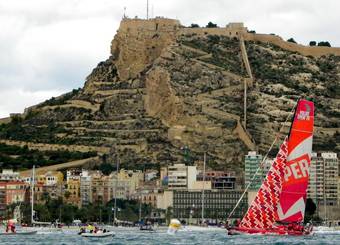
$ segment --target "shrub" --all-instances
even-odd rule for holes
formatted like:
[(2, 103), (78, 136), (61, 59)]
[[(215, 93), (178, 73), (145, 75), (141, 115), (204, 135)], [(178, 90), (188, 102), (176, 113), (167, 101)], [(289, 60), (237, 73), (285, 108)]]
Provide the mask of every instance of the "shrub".
[(192, 23), (190, 27), (193, 28), (198, 28), (201, 27), (197, 24)]
[(331, 47), (331, 44), (327, 41), (322, 41), (318, 43), (318, 46), (322, 46)]
[(205, 26), (208, 28), (216, 28), (217, 26), (218, 25), (211, 22), (210, 22)]
[(293, 38), (289, 38), (287, 41), (287, 42), (296, 43), (296, 42)]
[(309, 46), (316, 46), (316, 41), (310, 41), (309, 44)]

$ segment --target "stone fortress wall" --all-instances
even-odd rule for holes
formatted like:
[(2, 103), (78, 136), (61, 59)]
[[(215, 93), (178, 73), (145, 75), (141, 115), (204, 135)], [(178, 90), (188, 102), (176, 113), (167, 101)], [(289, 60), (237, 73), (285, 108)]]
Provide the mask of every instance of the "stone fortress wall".
[(127, 32), (134, 33), (147, 32), (152, 33), (161, 32), (170, 32), (177, 35), (185, 34), (190, 35), (190, 34), (201, 35), (222, 35), (230, 37), (238, 37), (242, 35), (245, 41), (256, 41), (268, 43), (271, 43), (289, 51), (298, 52), (304, 55), (319, 56), (331, 54), (340, 55), (340, 48), (334, 47), (307, 46), (299, 44), (288, 42), (282, 39), (280, 36), (268, 34), (249, 33), (247, 28), (241, 22), (231, 23), (227, 24), (225, 27), (207, 28), (191, 28), (182, 26), (178, 20), (157, 17), (157, 18), (147, 20), (145, 19), (123, 19), (120, 25), (118, 32)]

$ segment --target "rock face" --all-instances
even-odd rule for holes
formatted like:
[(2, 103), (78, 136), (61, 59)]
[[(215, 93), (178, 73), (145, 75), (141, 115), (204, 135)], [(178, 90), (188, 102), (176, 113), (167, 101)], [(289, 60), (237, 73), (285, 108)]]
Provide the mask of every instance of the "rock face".
[[(183, 28), (177, 20), (159, 18), (151, 20), (124, 19), (111, 45), (112, 56), (97, 66), (87, 78), (84, 88), (69, 93), (27, 109), (21, 117), (12, 119), (12, 123), (0, 125), (0, 138), (24, 142), (68, 145), (93, 146), (106, 150), (101, 153), (113, 158), (119, 154), (123, 165), (130, 167), (143, 164), (158, 164), (165, 165), (175, 162), (200, 163), (203, 151), (208, 152), (208, 166), (212, 166), (216, 169), (242, 169), (243, 155), (249, 150), (259, 150), (264, 155), (294, 106), (297, 98), (306, 97), (313, 99), (316, 104), (316, 122), (314, 150), (326, 150), (339, 152), (340, 148), (340, 97), (340, 56), (331, 55), (333, 49), (323, 50), (324, 56), (305, 56), (299, 53), (284, 49), (274, 44), (256, 41), (255, 35), (247, 39), (247, 33), (239, 25), (235, 31), (232, 27), (222, 28)], [(244, 90), (247, 86), (247, 121), (244, 123)], [(240, 42), (239, 35), (244, 35), (246, 55), (242, 54)], [(253, 80), (249, 80), (249, 67), (245, 68), (245, 56), (253, 73)], [(284, 127), (282, 137), (288, 132), (289, 124)], [(318, 49), (313, 49), (314, 53), (318, 54)]]

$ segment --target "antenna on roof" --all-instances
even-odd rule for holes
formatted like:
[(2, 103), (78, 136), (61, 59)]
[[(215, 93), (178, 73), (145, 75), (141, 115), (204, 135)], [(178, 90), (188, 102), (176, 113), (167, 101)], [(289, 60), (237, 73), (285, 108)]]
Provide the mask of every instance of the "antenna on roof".
[(147, 21), (149, 18), (149, 0), (147, 0)]
[(151, 8), (152, 6), (151, 11), (151, 18), (154, 18), (154, 5), (152, 3)]

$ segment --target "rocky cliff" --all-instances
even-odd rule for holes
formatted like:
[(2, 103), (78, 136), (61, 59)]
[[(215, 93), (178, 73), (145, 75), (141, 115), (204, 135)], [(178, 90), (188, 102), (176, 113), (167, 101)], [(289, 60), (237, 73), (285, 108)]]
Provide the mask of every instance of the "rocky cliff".
[[(200, 163), (203, 151), (208, 152), (209, 160), (208, 165), (215, 168), (234, 169), (241, 169), (244, 155), (249, 150), (258, 150), (265, 153), (299, 97), (308, 97), (316, 102), (316, 122), (314, 150), (327, 150), (340, 152), (340, 97), (340, 56), (332, 55), (338, 53), (338, 49), (323, 50), (322, 57), (317, 49), (313, 49), (312, 55), (306, 56), (293, 49), (285, 49), (271, 42), (257, 41), (254, 36), (249, 37), (244, 28), (229, 26), (225, 28), (183, 28), (177, 20), (159, 18), (150, 20), (124, 19), (111, 45), (111, 55), (106, 61), (100, 62), (87, 78), (84, 87), (27, 109), (21, 117), (15, 117), (10, 124), (0, 124), (0, 136), (5, 143), (7, 139), (20, 144), (24, 142), (65, 145), (73, 146), (94, 147), (100, 152), (105, 155), (104, 159), (112, 159), (119, 154), (123, 165), (159, 164), (164, 165), (176, 162)], [(245, 87), (247, 96), (247, 121), (244, 123), (244, 97)], [(282, 132), (287, 132), (289, 124)]]

